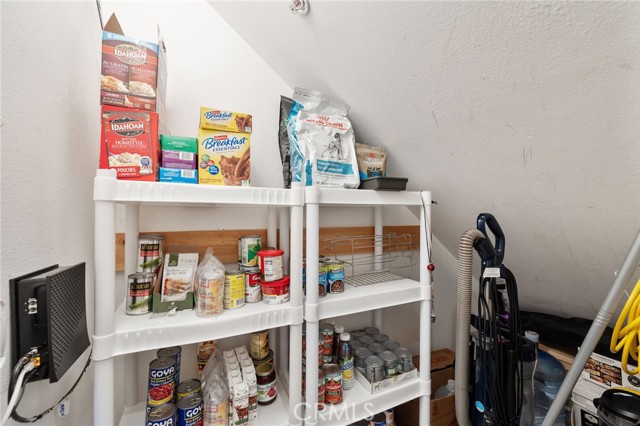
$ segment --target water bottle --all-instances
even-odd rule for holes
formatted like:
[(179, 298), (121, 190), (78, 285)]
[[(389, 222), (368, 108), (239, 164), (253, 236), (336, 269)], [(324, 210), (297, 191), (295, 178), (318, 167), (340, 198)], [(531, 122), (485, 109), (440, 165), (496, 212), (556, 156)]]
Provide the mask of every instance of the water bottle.
[(539, 340), (538, 333), (531, 331), (525, 331), (525, 333), (522, 350), (523, 376), (523, 403), (520, 420), (520, 426), (533, 426), (535, 421), (535, 416), (534, 407), (535, 403), (534, 396), (534, 376), (537, 359), (537, 344)]
[(434, 399), (444, 398), (445, 397), (451, 395), (455, 393), (455, 380), (451, 379), (449, 379), (446, 385), (442, 386), (436, 391), (434, 395)]

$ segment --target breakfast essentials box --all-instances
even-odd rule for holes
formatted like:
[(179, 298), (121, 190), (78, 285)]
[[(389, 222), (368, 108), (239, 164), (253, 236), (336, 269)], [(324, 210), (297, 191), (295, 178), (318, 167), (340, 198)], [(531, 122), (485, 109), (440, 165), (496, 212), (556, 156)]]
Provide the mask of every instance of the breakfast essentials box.
[(124, 35), (115, 15), (112, 15), (104, 29), (102, 39), (101, 88), (100, 102), (104, 105), (111, 105), (145, 110), (162, 112), (164, 104), (164, 95), (166, 83), (166, 65), (164, 43), (152, 43)]
[[(231, 186), (250, 186), (250, 138), (251, 134), (250, 115), (234, 113), (236, 117), (244, 117), (244, 123), (250, 125), (241, 127), (249, 132), (233, 132), (228, 130), (214, 129), (210, 128), (220, 125), (220, 127), (229, 126), (237, 124), (236, 118), (228, 118), (226, 124), (212, 124), (213, 117), (209, 113), (216, 110), (208, 108), (201, 108), (200, 127), (198, 134), (198, 183), (205, 184)], [(250, 121), (245, 121), (247, 116)]]
[(130, 109), (103, 105), (101, 111), (101, 138), (99, 167), (103, 169), (116, 169), (117, 179), (123, 179), (155, 181), (158, 168), (158, 116), (155, 112)]
[(252, 133), (252, 117), (250, 114), (246, 114), (221, 110), (213, 108), (201, 107), (200, 116), (200, 128), (211, 130), (219, 130), (224, 132), (245, 133)]

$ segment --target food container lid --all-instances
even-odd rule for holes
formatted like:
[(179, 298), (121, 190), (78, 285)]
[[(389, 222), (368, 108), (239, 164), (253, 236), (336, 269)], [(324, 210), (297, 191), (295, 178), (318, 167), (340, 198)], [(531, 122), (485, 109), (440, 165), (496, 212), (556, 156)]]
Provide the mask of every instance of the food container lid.
[(368, 347), (372, 352), (376, 353), (380, 353), (385, 351), (385, 346), (380, 343), (371, 343)]
[(328, 375), (334, 374), (341, 373), (341, 367), (337, 364), (324, 364), (322, 368), (323, 372), (324, 372), (325, 376)]
[(164, 239), (164, 236), (160, 234), (139, 234), (139, 238), (146, 238), (162, 240)]
[(284, 250), (274, 249), (270, 249), (266, 250), (262, 250), (257, 252), (257, 255), (261, 257), (265, 257), (280, 256), (284, 254)]
[(386, 349), (393, 351), (396, 349), (400, 348), (400, 344), (398, 342), (394, 341), (387, 341), (383, 343), (383, 344)]
[(260, 238), (260, 239), (262, 238), (261, 235), (246, 235), (242, 236), (238, 239), (249, 238)]
[(202, 397), (199, 396), (194, 394), (187, 397), (183, 398), (179, 401), (178, 400), (177, 406), (179, 409), (184, 410), (192, 408), (199, 406), (203, 402)]
[(162, 369), (169, 368), (175, 366), (176, 362), (176, 359), (174, 358), (161, 357), (155, 359), (150, 362), (149, 367), (155, 370), (158, 369)]
[(281, 279), (276, 281), (265, 282), (261, 282), (262, 287), (263, 286), (270, 287), (279, 287), (288, 286), (290, 283), (290, 278), (289, 276), (285, 276)]
[(373, 352), (367, 348), (365, 347), (361, 347), (356, 349), (355, 348), (354, 355), (360, 358), (365, 358), (373, 355)]
[(152, 272), (137, 272), (139, 273), (135, 273), (128, 276), (128, 279), (132, 279), (142, 281), (152, 280), (155, 278), (156, 274)]
[(258, 364), (255, 368), (256, 372), (256, 375), (262, 377), (268, 376), (274, 372), (274, 365), (270, 362), (266, 362), (268, 363), (262, 363)]
[(190, 379), (182, 382), (178, 385), (177, 389), (178, 393), (188, 393), (196, 391), (196, 389), (200, 389), (201, 388), (201, 384), (200, 380), (196, 379)]
[(400, 357), (411, 357), (412, 355), (411, 351), (407, 348), (403, 347), (400, 347), (396, 349), (395, 348), (394, 353)]
[(368, 356), (365, 360), (365, 365), (368, 367), (380, 367), (380, 368), (384, 366), (384, 361), (376, 355)]
[(384, 351), (378, 355), (385, 363), (389, 363), (393, 362), (393, 363), (397, 362), (398, 358), (398, 356), (394, 353), (390, 351)]
[(273, 350), (269, 349), (268, 355), (262, 358), (258, 359), (252, 357), (253, 362), (255, 366), (265, 363), (270, 363), (273, 358)]
[(323, 263), (328, 266), (333, 265), (344, 265), (345, 262), (341, 260), (335, 259), (328, 259), (323, 261)]
[(608, 389), (603, 393), (602, 397), (594, 401), (594, 405), (598, 408), (598, 416), (602, 422), (599, 424), (612, 425), (625, 425), (634, 426), (640, 424), (640, 395), (629, 391), (625, 389)]
[(359, 340), (355, 340), (353, 339), (349, 341), (353, 349), (356, 350), (356, 349), (364, 347), (364, 346)]
[(255, 267), (251, 266), (241, 266), (242, 271), (246, 273), (256, 273), (260, 271), (260, 268), (256, 266)]
[(165, 419), (171, 417), (176, 413), (177, 409), (176, 405), (171, 403), (166, 403), (152, 409), (147, 415), (148, 420), (156, 420), (156, 421)]
[(225, 274), (226, 276), (237, 275), (244, 275), (244, 271), (240, 271), (239, 269), (232, 269), (230, 270), (225, 270)]
[(170, 357), (178, 355), (181, 351), (181, 347), (177, 346), (173, 346), (175, 347), (171, 347), (163, 348), (159, 349), (156, 354), (158, 358), (165, 357)]
[(325, 331), (328, 330), (334, 331), (334, 325), (328, 322), (322, 322), (324, 323), (320, 323), (319, 327), (320, 331), (325, 330)]
[(364, 330), (367, 335), (375, 335), (380, 333), (379, 329), (375, 327), (368, 327)]
[(361, 343), (367, 345), (372, 344), (376, 341), (371, 336), (367, 335), (360, 337), (359, 340)]
[(380, 333), (373, 335), (373, 337), (376, 342), (383, 343), (389, 340), (389, 338), (387, 335)]

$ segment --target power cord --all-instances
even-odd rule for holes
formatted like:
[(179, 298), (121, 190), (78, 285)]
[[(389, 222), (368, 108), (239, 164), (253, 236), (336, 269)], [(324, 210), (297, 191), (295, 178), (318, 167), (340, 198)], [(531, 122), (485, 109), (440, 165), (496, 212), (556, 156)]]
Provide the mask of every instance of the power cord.
[[(628, 299), (615, 325), (611, 340), (610, 349), (612, 353), (616, 353), (622, 350), (622, 357), (621, 364), (624, 371), (630, 375), (636, 375), (640, 373), (640, 348), (638, 341), (640, 334), (640, 280), (638, 280), (634, 289)], [(629, 355), (635, 360), (638, 367), (634, 369), (630, 369), (628, 365)], [(627, 325), (622, 327), (626, 319)]]

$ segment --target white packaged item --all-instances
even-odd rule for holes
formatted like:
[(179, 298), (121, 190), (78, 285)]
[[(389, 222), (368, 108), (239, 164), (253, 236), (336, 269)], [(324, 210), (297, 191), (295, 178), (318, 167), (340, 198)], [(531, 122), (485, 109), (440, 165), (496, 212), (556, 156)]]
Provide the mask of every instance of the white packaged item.
[(180, 301), (185, 300), (188, 292), (193, 291), (193, 282), (194, 276), (198, 263), (198, 253), (175, 253), (165, 255), (163, 277), (161, 291), (161, 302)]
[(208, 247), (202, 261), (198, 267), (195, 274), (196, 296), (196, 315), (200, 317), (207, 317), (219, 314), (223, 311), (224, 287), (224, 281), (225, 271), (224, 266), (217, 257), (213, 256), (213, 249)]

